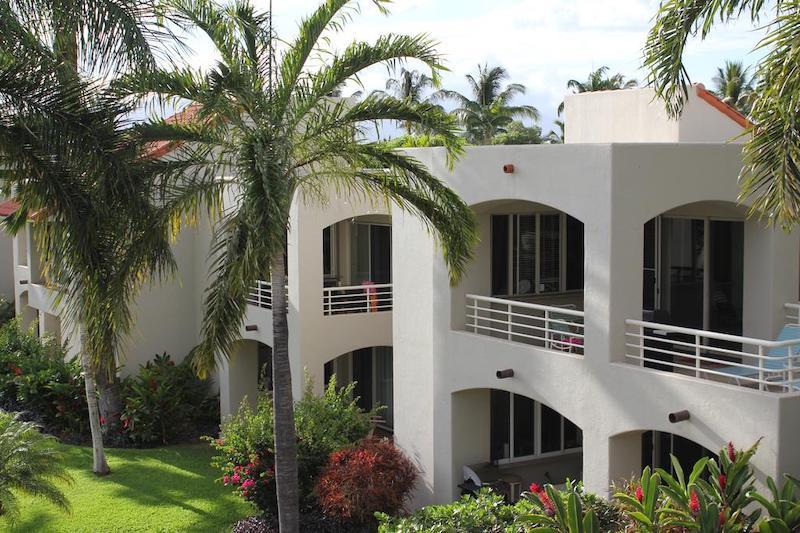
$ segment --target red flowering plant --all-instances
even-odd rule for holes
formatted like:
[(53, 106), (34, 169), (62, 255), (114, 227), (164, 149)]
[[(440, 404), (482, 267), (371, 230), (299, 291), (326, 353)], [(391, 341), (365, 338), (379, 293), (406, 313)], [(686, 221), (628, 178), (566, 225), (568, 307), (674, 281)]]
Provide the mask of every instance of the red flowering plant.
[(579, 533), (600, 533), (601, 529), (600, 521), (592, 508), (584, 510), (584, 503), (582, 497), (582, 487), (569, 481), (565, 490), (562, 494), (551, 485), (542, 486), (536, 483), (531, 484), (529, 493), (524, 496), (534, 504), (535, 512), (523, 517), (522, 521), (533, 523), (538, 531), (559, 531)]

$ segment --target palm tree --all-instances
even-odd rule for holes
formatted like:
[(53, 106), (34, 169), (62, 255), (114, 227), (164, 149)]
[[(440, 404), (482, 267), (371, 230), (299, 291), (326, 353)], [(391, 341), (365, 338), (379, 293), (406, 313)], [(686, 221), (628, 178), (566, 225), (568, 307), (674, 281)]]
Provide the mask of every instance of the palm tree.
[(756, 88), (749, 118), (751, 122), (747, 129), (748, 137), (743, 149), (744, 164), (740, 177), (741, 186), (740, 201), (751, 201), (751, 212), (788, 230), (800, 223), (800, 168), (797, 155), (800, 151), (800, 127), (797, 122), (798, 98), (800, 94), (800, 73), (797, 69), (800, 59), (800, 49), (796, 46), (800, 33), (800, 12), (794, 2), (780, 0), (774, 4), (766, 2), (741, 2), (737, 0), (674, 0), (663, 4), (656, 16), (645, 45), (644, 66), (648, 71), (648, 80), (665, 103), (670, 116), (680, 115), (687, 98), (691, 81), (682, 61), (688, 38), (698, 34), (704, 40), (715, 25), (749, 17), (754, 27), (766, 28), (766, 34), (759, 47), (765, 53), (754, 69), (759, 82)]
[(753, 92), (753, 78), (749, 73), (749, 68), (744, 68), (742, 61), (726, 61), (723, 67), (719, 67), (716, 74), (712, 80), (714, 84), (714, 93), (726, 103), (736, 108), (744, 113), (749, 113), (752, 102)]
[(62, 490), (54, 482), (59, 481), (71, 484), (72, 480), (65, 466), (62, 455), (57, 451), (55, 439), (41, 434), (33, 423), (21, 421), (15, 416), (0, 410), (0, 478), (0, 515), (13, 526), (20, 513), (20, 506), (17, 493), (23, 493), (44, 498), (64, 510), (70, 511), (70, 504)]
[[(591, 72), (585, 81), (580, 81), (573, 79), (568, 80), (566, 87), (574, 93), (581, 93), (634, 88), (638, 86), (637, 80), (633, 79), (627, 79), (621, 72), (608, 77), (607, 73), (610, 67), (602, 66)], [(559, 105), (558, 112), (559, 116), (564, 112), (564, 101)]]
[(565, 141), (565, 136), (564, 121), (559, 119), (554, 120), (554, 124), (557, 129), (554, 129), (549, 132), (545, 138), (547, 143), (552, 144), (563, 144)]
[[(371, 66), (417, 59), (436, 72), (442, 68), (432, 40), (426, 36), (384, 35), (373, 43), (355, 42), (339, 52), (314, 53), (327, 42), (326, 35), (338, 29), (357, 4), (351, 0), (326, 0), (314, 13), (301, 21), (296, 39), (276, 58), (270, 14), (258, 11), (246, 1), (223, 6), (208, 0), (178, 0), (175, 5), (177, 19), (200, 30), (214, 43), (222, 59), (206, 74), (189, 68), (128, 77), (129, 90), (145, 94), (157, 92), (164, 97), (183, 98), (201, 104), (198, 120), (220, 125), (219, 151), (226, 162), (226, 173), (238, 198), (215, 226), (211, 252), (210, 285), (206, 294), (201, 343), (193, 354), (193, 364), (202, 377), (214, 370), (218, 357), (229, 357), (246, 313), (246, 295), (255, 281), (270, 272), (273, 290), (273, 395), (275, 426), (275, 459), (280, 531), (289, 533), (298, 531), (297, 463), (288, 339), (284, 257), (291, 201), (325, 201), (324, 191), (333, 186), (344, 193), (373, 196), (417, 215), (439, 240), (454, 283), (458, 280), (471, 256), (476, 237), (476, 225), (471, 209), (416, 160), (370, 140), (363, 134), (374, 120), (412, 121), (442, 136), (450, 156), (456, 156), (460, 145), (455, 119), (434, 105), (372, 94), (355, 103), (330, 99), (329, 93)], [(310, 58), (327, 58), (321, 63)], [(383, 9), (383, 0), (374, 3)]]
[[(395, 97), (401, 100), (405, 100), (411, 103), (420, 103), (426, 100), (423, 96), (424, 91), (435, 86), (433, 78), (424, 73), (417, 70), (408, 70), (401, 67), (399, 78), (391, 78), (386, 81), (386, 90)], [(413, 123), (406, 121), (403, 125), (407, 135), (413, 135)]]
[[(157, 161), (148, 156), (153, 142), (192, 139), (195, 131), (162, 122), (132, 125), (125, 119), (135, 108), (133, 102), (122, 100), (112, 89), (82, 78), (81, 72), (92, 72), (101, 77), (113, 76), (120, 68), (150, 68), (155, 60), (148, 43), (152, 32), (146, 25), (138, 26), (137, 17), (145, 15), (147, 4), (118, 2), (119, 11), (108, 14), (101, 10), (95, 14), (108, 19), (96, 20), (81, 9), (48, 9), (50, 3), (0, 3), (3, 23), (0, 39), (0, 93), (5, 104), (0, 113), (0, 164), (4, 169), (3, 193), (16, 197), (21, 209), (3, 221), (12, 234), (27, 226), (29, 213), (40, 213), (33, 230), (48, 282), (59, 285), (59, 300), (65, 321), (79, 328), (93, 447), (93, 471), (98, 474), (110, 473), (104, 454), (99, 417), (111, 422), (120, 412), (116, 371), (120, 341), (132, 326), (131, 303), (144, 282), (171, 272), (175, 267), (168, 240), (175, 211), (188, 207), (178, 189), (168, 186), (191, 160), (180, 155), (170, 162)], [(25, 80), (11, 81), (8, 75), (20, 69), (33, 72), (38, 88)], [(97, 406), (96, 381), (100, 384), (101, 406)], [(78, 7), (93, 7), (91, 1)]]
[(503, 88), (503, 82), (510, 77), (508, 72), (501, 66), (490, 67), (486, 64), (478, 67), (477, 77), (470, 74), (465, 75), (470, 89), (471, 97), (449, 90), (443, 90), (436, 92), (433, 99), (450, 100), (455, 101), (458, 106), (454, 112), (463, 125), (468, 142), (476, 144), (489, 144), (495, 135), (505, 132), (514, 119), (524, 119), (539, 120), (539, 111), (531, 105), (510, 105), (514, 97), (526, 94), (526, 89), (522, 84), (511, 83)]

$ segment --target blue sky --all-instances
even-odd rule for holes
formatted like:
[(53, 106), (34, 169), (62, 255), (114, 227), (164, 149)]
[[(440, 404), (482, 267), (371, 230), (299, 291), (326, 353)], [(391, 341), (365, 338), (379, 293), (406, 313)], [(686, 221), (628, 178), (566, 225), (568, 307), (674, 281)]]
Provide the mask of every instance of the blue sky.
[[(640, 69), (642, 47), (652, 19), (658, 8), (658, 0), (394, 0), (389, 17), (382, 14), (367, 0), (361, 0), (361, 10), (341, 33), (332, 36), (331, 44), (340, 48), (355, 39), (372, 40), (384, 33), (428, 33), (440, 43), (438, 49), (444, 55), (449, 71), (443, 77), (443, 87), (465, 92), (464, 74), (475, 70), (478, 63), (500, 64), (508, 70), (513, 81), (527, 85), (528, 93), (518, 101), (536, 106), (542, 114), (541, 126), (545, 133), (551, 128), (556, 108), (566, 92), (566, 81), (572, 78), (583, 80), (594, 67), (607, 66), (613, 71), (641, 80), (645, 77)], [(753, 50), (762, 34), (754, 30), (747, 20), (717, 28), (707, 41), (690, 43), (685, 59), (692, 80), (710, 85), (715, 69), (727, 59), (741, 59), (749, 66), (760, 56)], [(276, 28), (281, 39), (293, 38), (300, 17), (309, 13), (318, 5), (318, 0), (273, 0)], [(188, 44), (196, 51), (192, 63), (200, 66), (210, 64), (213, 58), (210, 47), (201, 38), (191, 38)], [(387, 74), (385, 68), (375, 68), (362, 77), (366, 90), (383, 88)], [(253, 0), (266, 10), (268, 0)]]

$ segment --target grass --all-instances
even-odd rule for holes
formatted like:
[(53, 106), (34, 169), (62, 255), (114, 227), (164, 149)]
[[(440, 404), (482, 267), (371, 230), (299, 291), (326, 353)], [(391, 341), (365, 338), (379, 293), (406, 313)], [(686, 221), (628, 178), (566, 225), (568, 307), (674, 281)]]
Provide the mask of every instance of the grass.
[[(136, 531), (159, 532), (209, 532), (228, 531), (236, 521), (254, 513), (253, 508), (215, 480), (220, 474), (208, 465), (213, 452), (207, 444), (201, 443), (143, 450), (127, 449), (107, 449), (112, 474), (106, 477), (95, 477), (91, 471), (91, 449), (86, 447), (59, 445), (75, 482), (64, 489), (72, 505), (72, 514), (66, 514), (50, 504), (36, 498), (26, 496), (22, 498), (23, 513), (15, 527), (5, 530), (16, 532), (132, 532)], [(8, 527), (0, 521), (0, 527)]]

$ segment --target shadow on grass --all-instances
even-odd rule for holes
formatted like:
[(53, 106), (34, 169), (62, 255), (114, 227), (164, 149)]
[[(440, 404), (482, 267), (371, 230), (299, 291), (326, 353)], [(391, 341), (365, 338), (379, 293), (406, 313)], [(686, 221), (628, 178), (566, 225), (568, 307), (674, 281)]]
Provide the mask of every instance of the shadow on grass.
[(50, 505), (31, 499), (14, 531), (56, 531), (71, 530), (102, 531), (122, 530), (173, 531), (188, 530), (217, 531), (228, 527), (246, 512), (246, 506), (213, 480), (219, 475), (209, 464), (211, 453), (207, 445), (199, 444), (146, 450), (110, 450), (108, 455), (113, 474), (106, 477), (95, 477), (91, 472), (91, 448), (64, 447), (65, 462), (75, 478), (75, 484), (65, 490), (72, 503), (73, 514), (69, 516), (58, 514)]

